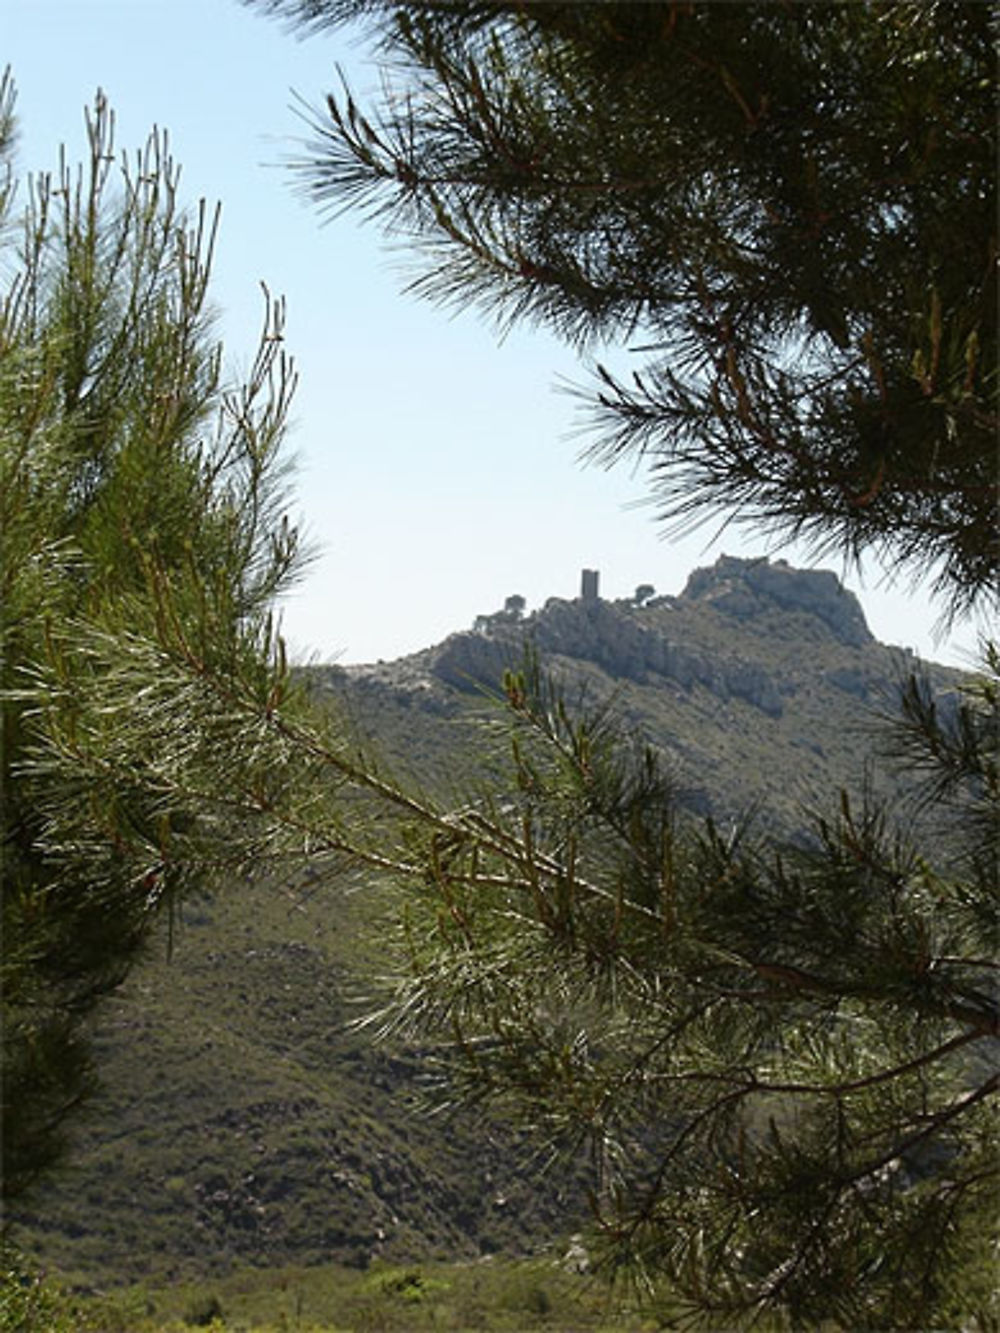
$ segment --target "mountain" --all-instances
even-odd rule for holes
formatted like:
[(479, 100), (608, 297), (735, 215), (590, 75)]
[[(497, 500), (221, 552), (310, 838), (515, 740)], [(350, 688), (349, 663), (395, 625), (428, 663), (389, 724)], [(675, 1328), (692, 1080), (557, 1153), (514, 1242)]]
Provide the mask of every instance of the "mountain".
[[(186, 904), (177, 912), (170, 949), (165, 936), (104, 1010), (94, 1037), (103, 1092), (80, 1123), (72, 1165), (16, 1218), (21, 1242), (42, 1261), (83, 1281), (218, 1271), (234, 1264), (339, 1263), (531, 1250), (575, 1229), (586, 1212), (578, 1182), (546, 1177), (506, 1127), (468, 1114), (440, 1122), (417, 1113), (427, 1069), (420, 1050), (375, 1047), (346, 1025), (381, 962), (380, 938), (390, 904), (377, 886), (351, 883), (348, 892), (311, 883), (250, 879)], [(875, 642), (857, 601), (830, 572), (792, 570), (784, 561), (722, 559), (692, 574), (681, 596), (602, 600), (595, 572), (586, 570), (579, 599), (553, 599), (526, 617), (517, 598), (436, 646), (389, 664), (308, 669), (317, 700), (328, 700), (395, 763), (440, 790), (462, 793), (470, 782), (503, 783), (502, 765), (487, 745), (483, 722), (505, 668), (518, 668), (529, 644), (573, 698), (611, 699), (624, 728), (646, 737), (665, 752), (688, 810), (725, 822), (752, 810), (768, 833), (801, 838), (810, 807), (829, 807), (839, 788), (861, 785), (878, 714), (892, 712), (903, 676), (917, 664), (908, 653)], [(961, 683), (961, 672), (927, 667), (943, 706)]]
[[(584, 594), (572, 601), (554, 598), (527, 618), (510, 609), (479, 616), (472, 630), (453, 634), (438, 645), (388, 664), (317, 670), (315, 683), (405, 764), (419, 747), (431, 761), (441, 750), (441, 723), (466, 722), (483, 707), (484, 692), (496, 691), (505, 669), (518, 669), (529, 645), (574, 699), (583, 690), (592, 701), (611, 700), (625, 730), (642, 735), (662, 749), (676, 775), (684, 802), (695, 812), (729, 820), (759, 807), (772, 831), (791, 836), (801, 831), (807, 811), (827, 801), (841, 787), (857, 789), (865, 777), (861, 758), (872, 751), (880, 720), (897, 709), (901, 683), (918, 664), (909, 651), (879, 644), (871, 634), (858, 601), (830, 571), (795, 570), (784, 562), (720, 557), (713, 567), (694, 571), (680, 596), (603, 601), (596, 593), (596, 573), (584, 571)], [(961, 672), (927, 664), (926, 670), (944, 705), (961, 682)]]

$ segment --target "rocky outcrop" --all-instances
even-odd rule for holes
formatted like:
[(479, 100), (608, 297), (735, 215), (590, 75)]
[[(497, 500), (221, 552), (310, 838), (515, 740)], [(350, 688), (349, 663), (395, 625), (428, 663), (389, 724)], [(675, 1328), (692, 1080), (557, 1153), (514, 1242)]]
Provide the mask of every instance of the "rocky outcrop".
[[(443, 643), (395, 663), (349, 669), (356, 683), (371, 692), (385, 691), (401, 701), (447, 715), (455, 709), (453, 689), (467, 693), (499, 687), (505, 669), (521, 666), (527, 642), (550, 664), (592, 663), (613, 678), (645, 684), (668, 682), (687, 692), (701, 686), (721, 701), (742, 700), (774, 718), (784, 714), (784, 697), (797, 688), (793, 679), (776, 680), (765, 666), (745, 655), (729, 645), (739, 635), (714, 635), (714, 649), (698, 636), (690, 638), (690, 612), (698, 608), (738, 620), (752, 630), (759, 620), (764, 633), (773, 632), (774, 614), (811, 617), (817, 632), (848, 648), (860, 649), (875, 642), (858, 602), (831, 571), (795, 570), (785, 562), (720, 556), (714, 566), (692, 572), (681, 597), (661, 597), (638, 607), (635, 601), (608, 602), (594, 595), (571, 600), (552, 598), (538, 611), (524, 618), (512, 597), (503, 611), (477, 617), (474, 630), (450, 635)], [(874, 684), (865, 670), (853, 663), (829, 669), (825, 683), (861, 700), (870, 697)]]
[(450, 636), (438, 649), (432, 672), (444, 683), (466, 690), (484, 683), (495, 687), (507, 667), (516, 667), (522, 659), (525, 642), (532, 644), (545, 659), (560, 657), (592, 662), (613, 677), (643, 682), (654, 676), (669, 679), (686, 690), (700, 684), (721, 699), (740, 698), (774, 717), (784, 710), (780, 693), (764, 668), (739, 658), (714, 654), (675, 641), (641, 623), (632, 615), (609, 602), (548, 600), (543, 610), (519, 625), (496, 625), (487, 633), (461, 633)]
[(435, 677), (446, 685), (465, 691), (477, 690), (483, 686), (497, 689), (507, 668), (516, 669), (523, 659), (523, 643), (530, 622), (526, 622), (521, 633), (511, 629), (500, 632), (494, 630), (489, 633), (461, 632), (449, 636), (437, 649), (431, 669)]
[(786, 611), (810, 614), (823, 622), (840, 642), (848, 646), (861, 647), (874, 641), (857, 598), (844, 587), (832, 571), (794, 569), (781, 559), (771, 564), (767, 558), (749, 559), (721, 556), (713, 567), (694, 571), (688, 579), (682, 598), (710, 603), (715, 609), (742, 620), (751, 618), (771, 605)]

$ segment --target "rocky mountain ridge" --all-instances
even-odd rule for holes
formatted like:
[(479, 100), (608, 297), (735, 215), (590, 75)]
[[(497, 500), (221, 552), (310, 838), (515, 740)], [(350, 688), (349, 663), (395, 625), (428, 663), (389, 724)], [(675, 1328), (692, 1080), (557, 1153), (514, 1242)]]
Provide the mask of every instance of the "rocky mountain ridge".
[[(478, 616), (472, 629), (456, 632), (437, 645), (390, 663), (319, 670), (326, 686), (368, 717), (389, 707), (411, 709), (443, 721), (458, 719), (500, 686), (505, 669), (519, 669), (528, 647), (572, 692), (583, 685), (591, 696), (614, 696), (625, 723), (668, 751), (698, 810), (718, 813), (762, 805), (787, 830), (802, 820), (802, 807), (843, 786), (856, 788), (863, 780), (857, 757), (868, 749), (878, 714), (893, 714), (903, 680), (919, 664), (909, 651), (877, 643), (857, 599), (831, 571), (795, 569), (783, 561), (723, 556), (712, 567), (694, 570), (680, 596), (656, 596), (647, 584), (633, 598), (610, 601), (597, 596), (597, 574), (586, 570), (581, 595), (574, 599), (550, 598), (539, 610), (524, 616), (522, 598), (510, 597), (504, 610)], [(962, 674), (943, 667), (926, 666), (939, 692), (953, 692)]]
[(611, 677), (643, 682), (660, 676), (687, 688), (700, 683), (722, 699), (741, 698), (774, 717), (782, 713), (781, 689), (759, 662), (740, 652), (737, 633), (730, 649), (717, 645), (707, 652), (690, 633), (690, 617), (684, 614), (698, 606), (744, 626), (776, 612), (807, 617), (825, 630), (838, 645), (860, 649), (875, 643), (858, 601), (830, 571), (795, 570), (783, 561), (751, 560), (722, 556), (712, 568), (693, 571), (681, 595), (605, 601), (598, 597), (550, 598), (543, 608), (526, 617), (508, 610), (478, 617), (473, 630), (455, 632), (440, 644), (393, 663), (345, 668), (349, 679), (427, 694), (427, 705), (434, 708), (434, 686), (438, 682), (462, 691), (497, 683), (506, 667), (516, 663), (529, 643), (545, 658), (564, 658), (596, 664)]
[(782, 559), (771, 564), (767, 558), (742, 559), (722, 555), (712, 568), (700, 568), (691, 573), (681, 599), (706, 602), (718, 610), (739, 620), (745, 620), (765, 610), (769, 603), (789, 612), (805, 612), (822, 621), (841, 643), (860, 648), (874, 641), (857, 598), (845, 588), (832, 571), (795, 569)]

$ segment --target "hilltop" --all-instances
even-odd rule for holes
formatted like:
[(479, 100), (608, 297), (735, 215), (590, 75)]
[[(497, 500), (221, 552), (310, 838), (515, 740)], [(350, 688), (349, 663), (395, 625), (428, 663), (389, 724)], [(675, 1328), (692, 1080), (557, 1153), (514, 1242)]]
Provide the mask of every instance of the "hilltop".
[[(918, 664), (909, 651), (876, 642), (858, 601), (831, 571), (796, 570), (784, 562), (721, 556), (712, 568), (694, 570), (680, 596), (657, 596), (649, 585), (636, 591), (644, 595), (611, 601), (599, 597), (597, 573), (585, 570), (578, 599), (552, 599), (526, 617), (514, 596), (501, 611), (478, 616), (472, 628), (398, 661), (365, 666), (314, 668), (314, 681), (405, 763), (422, 744), (431, 763), (437, 758), (441, 721), (462, 722), (483, 705), (484, 692), (496, 691), (506, 669), (519, 669), (529, 645), (574, 699), (582, 690), (593, 701), (611, 699), (625, 729), (640, 734), (664, 751), (681, 785), (685, 803), (697, 813), (734, 818), (752, 807), (766, 811), (769, 826), (791, 834), (802, 828), (804, 813), (842, 786), (855, 789), (863, 779), (858, 757), (871, 751), (879, 720), (896, 709), (901, 682)], [(925, 668), (940, 694), (947, 696), (961, 681), (961, 672), (928, 664)], [(408, 737), (401, 750), (385, 720), (391, 716)]]

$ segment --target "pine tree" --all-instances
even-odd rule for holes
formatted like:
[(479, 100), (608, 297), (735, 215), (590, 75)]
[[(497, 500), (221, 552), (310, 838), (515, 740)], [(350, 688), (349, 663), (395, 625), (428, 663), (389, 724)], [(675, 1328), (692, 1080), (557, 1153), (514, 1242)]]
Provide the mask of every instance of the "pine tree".
[[(115, 157), (113, 114), (100, 94), (88, 119), (89, 159), (31, 179), (20, 217), (12, 168), (2, 180), (0, 228), (6, 284), (0, 308), (0, 702), (2, 706), (2, 1000), (3, 1196), (15, 1200), (64, 1157), (75, 1114), (95, 1085), (87, 1022), (151, 944), (186, 896), (196, 892), (236, 892), (247, 873), (284, 882), (306, 863), (333, 876), (352, 863), (406, 876), (416, 865), (393, 841), (389, 820), (445, 831), (449, 815), (384, 775), (328, 705), (318, 709), (287, 662), (273, 610), (309, 557), (286, 515), (288, 469), (282, 444), (296, 374), (284, 347), (284, 307), (266, 293), (263, 334), (246, 380), (227, 384), (209, 313), (209, 282), (218, 213), (182, 211), (166, 136), (155, 132), (136, 156)], [(9, 163), (14, 144), (13, 83), (7, 76), (0, 97), (0, 149)]]
[(62, 1154), (67, 1119), (93, 1086), (85, 1023), (99, 997), (118, 985), (146, 944), (154, 922), (178, 897), (252, 854), (253, 834), (225, 812), (224, 795), (232, 764), (198, 786), (212, 722), (197, 694), (211, 674), (219, 682), (256, 678), (261, 689), (280, 690), (282, 673), (267, 615), (300, 566), (303, 551), (283, 515), (282, 431), (295, 376), (282, 347), (282, 305), (268, 299), (264, 334), (248, 382), (226, 387), (208, 314), (207, 289), (217, 216), (203, 206), (187, 217), (177, 201), (177, 172), (163, 135), (155, 134), (134, 158), (115, 159), (113, 115), (100, 95), (88, 119), (89, 159), (76, 171), (67, 163), (28, 182), (20, 217), (15, 217), (13, 85), (8, 74), (2, 88), (4, 294), (0, 308), (0, 534), (2, 545), (3, 1189), (15, 1197)]
[[(645, 459), (665, 518), (680, 525), (733, 505), (750, 524), (852, 558), (872, 550), (894, 571), (932, 572), (944, 615), (996, 604), (996, 7), (977, 3), (787, 5), (499, 3), (369, 0), (246, 0), (307, 30), (367, 20), (386, 58), (386, 96), (375, 110), (331, 94), (298, 169), (303, 187), (324, 210), (358, 209), (425, 261), (412, 286), (436, 301), (483, 310), (501, 323), (541, 322), (583, 349), (597, 339), (635, 341), (648, 362), (629, 380), (598, 369), (593, 457)], [(887, 744), (924, 782), (915, 806), (892, 810), (845, 796), (796, 849), (681, 819), (660, 756), (626, 737), (607, 710), (572, 713), (535, 663), (505, 681), (515, 792), (507, 801), (478, 800), (433, 821), (415, 810), (399, 869), (404, 901), (401, 977), (381, 1016), (383, 1032), (449, 1033), (440, 1050), (448, 1095), (505, 1104), (554, 1148), (588, 1145), (595, 1167), (594, 1212), (607, 1263), (665, 1291), (671, 1315), (715, 1330), (773, 1315), (791, 1327), (992, 1327), (995, 1322), (998, 867), (998, 654), (987, 648), (982, 672), (950, 713), (914, 677)]]

